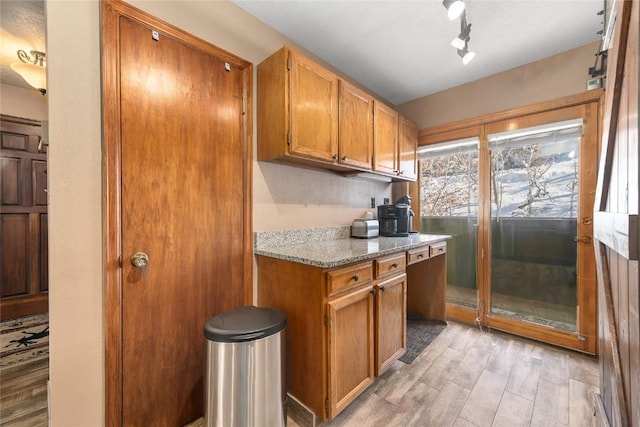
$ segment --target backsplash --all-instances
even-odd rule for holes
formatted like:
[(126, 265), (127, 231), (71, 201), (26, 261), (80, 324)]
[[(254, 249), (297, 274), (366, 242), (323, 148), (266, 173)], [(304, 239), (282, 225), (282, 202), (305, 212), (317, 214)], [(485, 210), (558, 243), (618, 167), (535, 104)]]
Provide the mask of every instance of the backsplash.
[(350, 226), (340, 226), (336, 227), (324, 227), (304, 229), (293, 229), (272, 231), (254, 232), (254, 245), (255, 249), (261, 249), (292, 245), (306, 243), (335, 240), (346, 239), (350, 238)]

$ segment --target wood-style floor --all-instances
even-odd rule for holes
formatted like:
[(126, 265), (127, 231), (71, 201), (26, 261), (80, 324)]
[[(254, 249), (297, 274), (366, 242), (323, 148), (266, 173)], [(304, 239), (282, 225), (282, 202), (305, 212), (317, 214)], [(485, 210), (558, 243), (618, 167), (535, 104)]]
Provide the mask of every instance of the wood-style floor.
[[(399, 427), (412, 426), (547, 426), (595, 426), (590, 392), (598, 390), (598, 366), (595, 358), (495, 331), (481, 331), (477, 328), (449, 321), (448, 326), (411, 365), (397, 362), (332, 422), (323, 423), (321, 427), (350, 426), (362, 427), (369, 426)], [(46, 380), (48, 376), (48, 363), (45, 359), (19, 370), (2, 370), (0, 380), (0, 426), (47, 426)], [(287, 427), (299, 427), (295, 421), (288, 419)], [(201, 419), (191, 425), (201, 425)]]
[(0, 369), (0, 426), (25, 427), (47, 426), (48, 422), (47, 382), (49, 377), (49, 367), (48, 358), (42, 358), (31, 362)]
[[(397, 362), (357, 399), (331, 422), (323, 423), (321, 427), (350, 426), (362, 427), (369, 426), (399, 427), (412, 426), (542, 426), (546, 427), (565, 426), (595, 426), (591, 393), (598, 390), (599, 377), (597, 360), (593, 357), (520, 338), (496, 331), (481, 332), (478, 328), (448, 321), (448, 326), (411, 365)], [(298, 427), (297, 423), (289, 419), (288, 427)]]

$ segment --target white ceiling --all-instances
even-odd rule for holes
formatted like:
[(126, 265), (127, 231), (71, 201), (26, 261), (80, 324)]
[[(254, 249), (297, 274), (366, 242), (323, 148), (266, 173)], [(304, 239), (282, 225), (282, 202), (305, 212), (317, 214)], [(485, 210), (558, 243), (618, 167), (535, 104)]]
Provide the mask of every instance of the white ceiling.
[(605, 7), (602, 0), (466, 0), (467, 21), (472, 24), (469, 50), (476, 52), (476, 57), (465, 66), (450, 43), (460, 31), (460, 20), (449, 21), (441, 0), (391, 0), (375, 1), (297, 0), (291, 1), (231, 0), (236, 4), (370, 90), (395, 105), (525, 64), (599, 40), (597, 33), (603, 26), (603, 17), (596, 14)]
[(17, 51), (21, 49), (26, 51), (35, 50), (46, 52), (45, 33), (44, 1), (16, 0), (0, 0), (0, 83), (35, 90), (10, 68), (11, 63), (18, 62)]
[[(398, 104), (468, 82), (599, 40), (597, 32), (602, 29), (603, 17), (596, 14), (605, 6), (603, 0), (466, 0), (467, 18), (472, 25), (469, 47), (477, 56), (465, 67), (450, 42), (459, 32), (459, 20), (449, 21), (441, 0), (380, 0), (376, 1), (332, 0), (231, 0), (236, 4), (330, 64), (344, 74), (393, 104)], [(0, 0), (0, 82), (29, 89), (31, 87), (8, 67), (11, 62), (17, 62), (17, 49), (45, 51), (45, 31), (44, 0)], [(189, 8), (191, 2), (184, 1), (183, 8)]]

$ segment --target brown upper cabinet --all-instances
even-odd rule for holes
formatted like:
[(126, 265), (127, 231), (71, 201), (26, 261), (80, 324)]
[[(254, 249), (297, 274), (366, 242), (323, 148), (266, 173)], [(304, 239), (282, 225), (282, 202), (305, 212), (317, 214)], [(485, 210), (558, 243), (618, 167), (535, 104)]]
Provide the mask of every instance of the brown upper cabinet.
[(416, 174), (405, 167), (409, 156), (415, 158), (417, 146), (417, 130), (416, 126), (413, 154), (406, 151), (412, 145), (404, 140), (400, 117), (392, 108), (376, 100), (369, 94), (337, 76), (303, 55), (285, 46), (258, 65), (258, 160), (292, 162), (347, 173), (351, 171), (368, 171), (389, 176), (395, 180), (415, 180)]
[(373, 98), (368, 94), (343, 80), (340, 80), (340, 92), (339, 101), (340, 105), (339, 116), (339, 145), (340, 149), (339, 160), (341, 164), (348, 165), (365, 170), (371, 170), (372, 166), (374, 130), (374, 117), (373, 113), (374, 103)]
[(417, 154), (418, 132), (418, 128), (416, 124), (407, 118), (400, 116), (399, 121), (398, 151), (399, 171), (399, 175), (405, 179), (413, 181), (417, 179)]
[(285, 48), (280, 50), (260, 64), (258, 68), (258, 160), (288, 159), (306, 162), (310, 161), (336, 163), (338, 156), (338, 77), (294, 51)]
[(398, 176), (398, 122), (399, 114), (390, 107), (376, 100), (375, 106), (374, 121), (374, 151), (373, 170), (385, 174), (394, 176)]

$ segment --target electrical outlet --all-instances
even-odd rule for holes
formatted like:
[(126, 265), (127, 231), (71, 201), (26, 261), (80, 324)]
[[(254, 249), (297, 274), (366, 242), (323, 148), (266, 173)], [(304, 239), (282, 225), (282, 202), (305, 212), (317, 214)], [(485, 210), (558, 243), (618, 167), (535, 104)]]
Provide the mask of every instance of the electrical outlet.
[(371, 208), (375, 208), (376, 206), (376, 202), (375, 197), (371, 197), (371, 201), (370, 206)]

